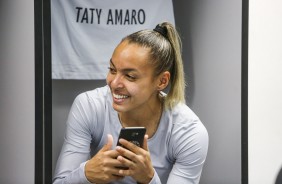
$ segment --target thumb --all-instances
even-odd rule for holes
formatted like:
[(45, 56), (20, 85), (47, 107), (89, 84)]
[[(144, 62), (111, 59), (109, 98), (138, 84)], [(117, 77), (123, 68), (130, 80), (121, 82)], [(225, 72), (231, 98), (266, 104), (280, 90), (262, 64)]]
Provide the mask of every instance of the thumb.
[(149, 151), (148, 144), (148, 137), (147, 133), (144, 137), (143, 145), (143, 149), (147, 151)]
[(112, 135), (108, 134), (107, 137), (107, 143), (102, 147), (101, 151), (106, 151), (111, 150), (113, 143), (113, 139)]

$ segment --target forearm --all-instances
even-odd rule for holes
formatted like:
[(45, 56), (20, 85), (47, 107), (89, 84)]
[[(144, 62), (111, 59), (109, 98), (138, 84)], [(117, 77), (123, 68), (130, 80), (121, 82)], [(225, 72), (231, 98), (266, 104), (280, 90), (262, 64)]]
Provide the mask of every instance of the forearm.
[(85, 175), (85, 166), (86, 162), (82, 163), (81, 163), (79, 167), (71, 172), (66, 174), (64, 174), (68, 171), (63, 171), (54, 177), (53, 184), (66, 184), (64, 183), (71, 184), (90, 184), (90, 183), (87, 179)]

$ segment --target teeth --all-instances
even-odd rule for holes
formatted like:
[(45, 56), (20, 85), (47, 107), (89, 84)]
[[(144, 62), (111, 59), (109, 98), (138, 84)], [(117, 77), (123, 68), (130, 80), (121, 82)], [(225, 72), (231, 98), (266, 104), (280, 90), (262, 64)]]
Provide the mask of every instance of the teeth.
[(123, 95), (113, 94), (114, 98), (120, 99), (124, 99), (128, 97), (128, 96)]

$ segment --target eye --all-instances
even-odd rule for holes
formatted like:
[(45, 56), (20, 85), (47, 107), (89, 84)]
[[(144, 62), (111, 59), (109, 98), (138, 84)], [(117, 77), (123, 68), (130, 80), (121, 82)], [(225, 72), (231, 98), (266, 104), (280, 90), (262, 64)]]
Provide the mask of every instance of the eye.
[(126, 74), (126, 78), (130, 81), (135, 81), (136, 79), (136, 77), (132, 75), (128, 74)]
[(108, 67), (110, 73), (112, 74), (116, 74), (116, 70), (114, 68), (110, 67)]

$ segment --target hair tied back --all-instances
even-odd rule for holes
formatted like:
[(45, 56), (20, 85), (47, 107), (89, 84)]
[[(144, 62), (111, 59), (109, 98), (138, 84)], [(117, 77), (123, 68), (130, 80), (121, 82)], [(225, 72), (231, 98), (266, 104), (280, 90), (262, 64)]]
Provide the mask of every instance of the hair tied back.
[(167, 28), (165, 27), (163, 27), (158, 24), (153, 30), (159, 33), (164, 37), (167, 39), (168, 39), (167, 30)]

